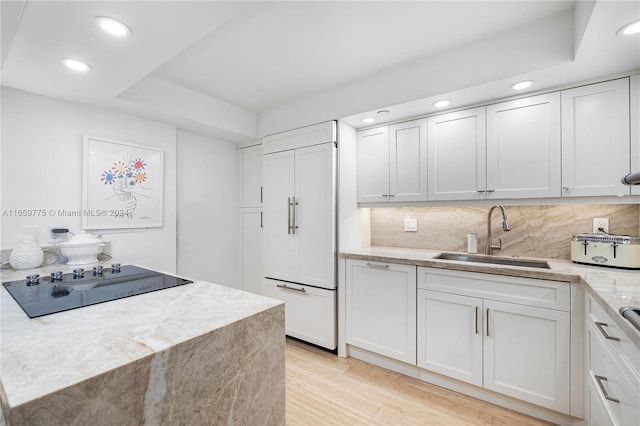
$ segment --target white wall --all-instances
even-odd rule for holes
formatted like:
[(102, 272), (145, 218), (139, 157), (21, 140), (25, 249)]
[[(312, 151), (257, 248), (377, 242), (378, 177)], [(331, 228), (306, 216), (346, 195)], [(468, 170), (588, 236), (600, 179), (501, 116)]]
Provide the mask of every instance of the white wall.
[[(21, 226), (38, 225), (41, 245), (49, 241), (48, 228), (53, 225), (67, 227), (74, 232), (81, 232), (81, 216), (59, 216), (58, 210), (81, 211), (83, 134), (160, 148), (165, 151), (164, 178), (164, 227), (129, 231), (102, 231), (103, 238), (111, 242), (109, 252), (120, 261), (169, 272), (176, 271), (176, 128), (172, 126), (91, 107), (70, 103), (9, 88), (1, 87), (1, 195), (0, 208), (2, 212), (0, 244), (3, 249), (12, 248), (21, 232)], [(44, 217), (18, 217), (8, 212), (15, 209), (44, 209), (48, 214)]]
[(232, 287), (236, 286), (236, 247), (238, 236), (238, 219), (236, 145), (179, 131), (177, 135), (178, 167), (179, 172), (178, 181), (178, 274), (197, 279), (201, 279)]
[(370, 246), (370, 208), (358, 208), (357, 201), (357, 155), (356, 151), (357, 139), (356, 129), (343, 122), (339, 122), (338, 128), (339, 136), (339, 188), (338, 215), (339, 251), (353, 249)]

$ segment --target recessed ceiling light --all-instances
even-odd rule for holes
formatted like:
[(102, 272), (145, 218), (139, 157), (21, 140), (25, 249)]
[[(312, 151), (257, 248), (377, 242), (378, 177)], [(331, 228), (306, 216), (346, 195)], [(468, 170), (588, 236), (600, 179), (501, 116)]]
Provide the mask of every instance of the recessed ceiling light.
[(362, 122), (367, 123), (371, 123), (377, 120), (373, 117), (367, 117), (362, 119)]
[(618, 30), (616, 34), (620, 36), (636, 34), (640, 33), (640, 19), (632, 22), (624, 26)]
[(377, 110), (377, 115), (384, 116), (385, 116), (389, 114), (389, 111), (387, 110), (379, 110), (378, 112)]
[(534, 84), (534, 80), (525, 80), (527, 81), (523, 81), (515, 83), (510, 86), (512, 90), (523, 90), (530, 87)]
[(440, 100), (433, 103), (434, 106), (438, 108), (442, 108), (448, 106), (451, 102), (452, 101), (448, 100), (444, 99), (446, 100)]
[(124, 24), (114, 19), (106, 17), (100, 16), (95, 18), (95, 22), (101, 29), (110, 34), (116, 36), (122, 37), (127, 35), (131, 33), (131, 29)]
[(61, 58), (61, 61), (69, 68), (76, 71), (84, 72), (88, 71), (92, 69), (91, 66), (81, 61), (75, 59), (67, 58)]

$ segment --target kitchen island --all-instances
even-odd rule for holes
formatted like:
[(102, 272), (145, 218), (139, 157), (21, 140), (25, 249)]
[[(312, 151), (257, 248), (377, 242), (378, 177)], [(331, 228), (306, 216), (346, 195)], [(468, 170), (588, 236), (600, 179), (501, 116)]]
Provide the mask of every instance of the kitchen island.
[[(285, 347), (284, 308), (282, 302), (203, 281), (31, 319), (21, 309), (4, 287), (0, 290), (1, 398), (7, 425), (116, 424), (120, 425), (199, 424), (284, 424), (285, 414), (284, 352)], [(27, 271), (2, 271), (0, 277), (3, 282), (21, 279), (32, 272), (43, 276), (57, 270), (68, 272), (73, 268), (65, 265), (55, 265)]]

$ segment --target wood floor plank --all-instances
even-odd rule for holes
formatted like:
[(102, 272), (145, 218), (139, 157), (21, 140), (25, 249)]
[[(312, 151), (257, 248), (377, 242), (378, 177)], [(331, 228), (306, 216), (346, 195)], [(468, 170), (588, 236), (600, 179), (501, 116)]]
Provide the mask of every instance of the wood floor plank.
[(288, 337), (286, 347), (286, 422), (288, 426), (341, 425), (439, 425), (448, 426), (477, 425), (542, 426), (550, 423), (408, 377), (352, 358), (342, 359), (334, 354)]

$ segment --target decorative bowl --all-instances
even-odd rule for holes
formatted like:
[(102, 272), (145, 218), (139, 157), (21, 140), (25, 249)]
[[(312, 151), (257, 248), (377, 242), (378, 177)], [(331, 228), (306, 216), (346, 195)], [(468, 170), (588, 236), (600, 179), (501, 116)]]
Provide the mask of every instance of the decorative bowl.
[(100, 238), (92, 234), (83, 233), (75, 236), (68, 241), (58, 244), (62, 255), (68, 258), (67, 264), (72, 265), (78, 265), (95, 263), (98, 261), (97, 257), (102, 251), (106, 243)]

